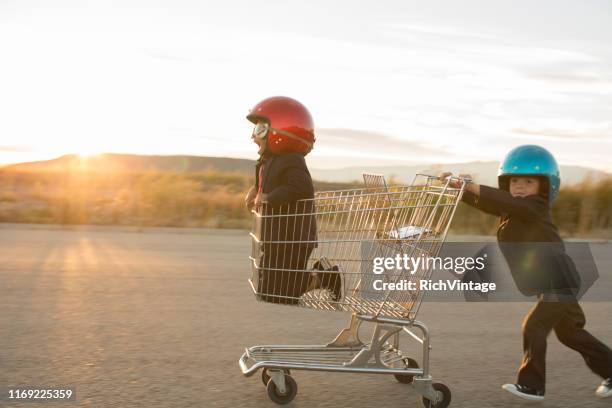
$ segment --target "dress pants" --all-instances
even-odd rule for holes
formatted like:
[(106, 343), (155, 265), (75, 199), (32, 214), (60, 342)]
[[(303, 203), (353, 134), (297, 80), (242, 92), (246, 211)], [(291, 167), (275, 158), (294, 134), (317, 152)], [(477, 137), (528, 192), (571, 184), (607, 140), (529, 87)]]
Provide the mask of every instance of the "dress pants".
[(547, 337), (553, 329), (562, 344), (580, 353), (589, 368), (596, 374), (605, 379), (612, 377), (612, 351), (604, 344), (584, 329), (586, 321), (584, 313), (577, 301), (545, 301), (545, 296), (541, 295), (538, 302), (527, 315), (523, 323), (523, 345), (524, 355), (518, 374), (517, 383), (538, 390), (545, 390), (545, 362), (547, 342)]

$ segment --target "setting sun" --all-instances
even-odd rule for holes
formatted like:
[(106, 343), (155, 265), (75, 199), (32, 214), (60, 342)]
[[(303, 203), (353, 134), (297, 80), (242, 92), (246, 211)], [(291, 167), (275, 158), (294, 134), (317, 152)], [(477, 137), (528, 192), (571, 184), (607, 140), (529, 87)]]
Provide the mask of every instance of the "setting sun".
[(83, 149), (76, 151), (76, 155), (81, 159), (86, 160), (102, 153), (103, 152), (92, 150), (86, 149)]

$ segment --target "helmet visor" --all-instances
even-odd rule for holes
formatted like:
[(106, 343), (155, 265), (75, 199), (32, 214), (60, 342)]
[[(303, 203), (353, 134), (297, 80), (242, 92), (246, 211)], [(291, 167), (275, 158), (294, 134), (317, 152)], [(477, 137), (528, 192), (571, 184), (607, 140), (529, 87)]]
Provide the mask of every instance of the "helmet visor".
[(263, 140), (267, 137), (269, 129), (269, 123), (259, 121), (255, 126), (253, 130), (252, 137), (255, 139), (259, 140)]

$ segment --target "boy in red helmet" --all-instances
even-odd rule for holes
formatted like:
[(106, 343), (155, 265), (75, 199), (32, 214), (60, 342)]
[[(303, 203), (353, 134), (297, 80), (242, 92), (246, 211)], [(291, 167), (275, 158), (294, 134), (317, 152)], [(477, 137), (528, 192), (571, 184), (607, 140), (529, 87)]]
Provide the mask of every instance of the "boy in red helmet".
[[(249, 210), (256, 206), (262, 219), (261, 240), (263, 244), (263, 255), (259, 261), (257, 291), (261, 300), (272, 303), (297, 304), (301, 295), (312, 289), (329, 289), (334, 300), (339, 300), (341, 295), (341, 283), (340, 274), (336, 272), (323, 272), (315, 273), (307, 271), (307, 264), (311, 253), (317, 245), (316, 222), (313, 209), (314, 186), (304, 158), (312, 149), (315, 141), (313, 120), (308, 110), (299, 102), (291, 98), (278, 96), (265, 99), (257, 104), (246, 118), (255, 125), (252, 138), (259, 147), (259, 158), (255, 173), (255, 184), (248, 193), (245, 201)], [(320, 261), (313, 266), (318, 270), (324, 270)]]

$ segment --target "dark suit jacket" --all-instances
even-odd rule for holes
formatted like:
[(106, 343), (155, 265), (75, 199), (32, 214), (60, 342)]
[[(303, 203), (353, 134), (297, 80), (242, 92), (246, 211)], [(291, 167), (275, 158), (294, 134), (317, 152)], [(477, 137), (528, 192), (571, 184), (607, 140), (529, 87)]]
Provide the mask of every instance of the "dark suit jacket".
[(538, 194), (522, 198), (514, 197), (507, 191), (481, 185), (479, 197), (469, 191), (463, 194), (463, 201), (483, 211), (500, 217), (497, 235), (499, 246), (507, 262), (519, 290), (526, 295), (531, 295), (548, 292), (567, 293), (576, 293), (579, 289), (581, 278), (573, 262), (566, 253), (564, 244), (555, 225), (551, 221), (549, 202)]
[(313, 214), (314, 208), (313, 202), (314, 194), (314, 189), (311, 177), (305, 162), (304, 156), (300, 153), (291, 153), (282, 155), (270, 155), (259, 160), (255, 172), (255, 187), (259, 187), (259, 170), (263, 165), (262, 184), (262, 192), (267, 195), (266, 202), (263, 207), (262, 237), (265, 242), (274, 241), (280, 241), (295, 242), (308, 247), (317, 247), (316, 218)]

